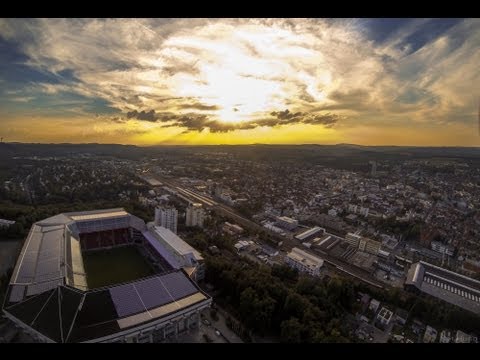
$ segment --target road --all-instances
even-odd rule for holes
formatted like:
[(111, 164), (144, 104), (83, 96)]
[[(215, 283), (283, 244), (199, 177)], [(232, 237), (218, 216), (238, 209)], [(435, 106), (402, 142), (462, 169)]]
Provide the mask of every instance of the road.
[(219, 214), (229, 218), (246, 228), (256, 231), (260, 231), (268, 233), (279, 241), (286, 240), (282, 236), (265, 228), (250, 220), (238, 214), (235, 210), (228, 206), (220, 203), (207, 196), (185, 188), (183, 185), (178, 183), (172, 179), (161, 178), (157, 176), (156, 179), (160, 181), (180, 194), (184, 197), (191, 199), (193, 201), (201, 203), (208, 209), (215, 211)]

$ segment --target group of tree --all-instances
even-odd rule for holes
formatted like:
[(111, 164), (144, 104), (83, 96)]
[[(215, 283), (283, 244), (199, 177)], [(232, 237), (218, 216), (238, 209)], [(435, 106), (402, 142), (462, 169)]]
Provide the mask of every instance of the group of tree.
[(252, 331), (260, 335), (276, 336), (285, 342), (347, 342), (349, 335), (348, 329), (341, 325), (341, 320), (346, 311), (350, 311), (355, 303), (353, 286), (339, 279), (321, 280), (300, 276), (294, 271), (282, 265), (271, 268), (245, 260), (240, 261), (222, 256), (206, 256), (206, 262), (207, 268), (206, 279), (220, 290), (217, 301), (221, 302)]
[(377, 289), (360, 282), (338, 277), (320, 279), (302, 275), (285, 265), (269, 267), (255, 263), (243, 258), (239, 259), (224, 252), (216, 256), (206, 255), (206, 280), (220, 290), (216, 300), (224, 306), (249, 329), (255, 334), (278, 337), (282, 342), (337, 342), (356, 341), (351, 335), (351, 330), (344, 321), (347, 314), (356, 314), (360, 309), (360, 305), (356, 300), (359, 292), (363, 292), (380, 301), (388, 308), (394, 311), (401, 309), (408, 311), (410, 320), (417, 319), (440, 329), (458, 329), (469, 332), (480, 330), (480, 317), (455, 306), (434, 298), (409, 293), (400, 288), (388, 289)]

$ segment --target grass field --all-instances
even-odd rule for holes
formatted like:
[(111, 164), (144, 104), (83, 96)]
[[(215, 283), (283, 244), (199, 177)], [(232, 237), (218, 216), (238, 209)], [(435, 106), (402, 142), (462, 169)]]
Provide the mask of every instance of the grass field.
[(126, 246), (107, 250), (92, 251), (83, 253), (84, 266), (87, 276), (88, 287), (91, 289), (129, 281), (148, 276), (154, 273), (150, 265), (141, 255), (135, 246)]

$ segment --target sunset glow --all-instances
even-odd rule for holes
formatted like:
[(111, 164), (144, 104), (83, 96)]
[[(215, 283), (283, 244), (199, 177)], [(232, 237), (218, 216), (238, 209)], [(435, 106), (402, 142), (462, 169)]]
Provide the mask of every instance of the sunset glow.
[(42, 142), (96, 142), (147, 145), (159, 144), (340, 143), (410, 145), (480, 145), (476, 130), (480, 76), (480, 20), (474, 19), (126, 19), (0, 19), (0, 62), (3, 70), (0, 76), (0, 135), (9, 141)]

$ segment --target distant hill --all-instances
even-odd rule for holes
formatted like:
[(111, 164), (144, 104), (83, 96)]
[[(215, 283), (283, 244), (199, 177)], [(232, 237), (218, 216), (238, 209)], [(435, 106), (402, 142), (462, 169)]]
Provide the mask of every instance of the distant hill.
[(174, 153), (183, 154), (203, 152), (225, 152), (243, 158), (255, 160), (313, 160), (323, 158), (355, 158), (362, 161), (373, 159), (394, 159), (418, 157), (443, 157), (480, 158), (480, 148), (468, 147), (423, 147), (401, 146), (367, 146), (351, 144), (321, 145), (314, 144), (292, 145), (274, 145), (264, 144), (242, 145), (212, 145), (190, 146), (185, 145), (171, 146), (152, 146), (142, 147), (133, 145), (103, 144), (92, 143), (88, 144), (46, 144), (24, 143), (0, 143), (0, 158), (9, 158), (17, 156), (73, 156), (81, 154), (89, 154), (99, 156), (111, 156), (129, 159), (136, 159), (146, 156), (156, 156), (165, 153)]
[(17, 156), (27, 157), (32, 156), (74, 156), (80, 154), (90, 154), (100, 156), (115, 156), (129, 158), (141, 156), (144, 151), (139, 147), (132, 145), (104, 144), (70, 144), (66, 143), (60, 144), (46, 144), (24, 143), (0, 143), (0, 153), (4, 156), (12, 157)]

